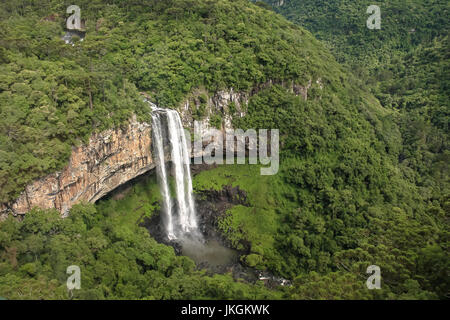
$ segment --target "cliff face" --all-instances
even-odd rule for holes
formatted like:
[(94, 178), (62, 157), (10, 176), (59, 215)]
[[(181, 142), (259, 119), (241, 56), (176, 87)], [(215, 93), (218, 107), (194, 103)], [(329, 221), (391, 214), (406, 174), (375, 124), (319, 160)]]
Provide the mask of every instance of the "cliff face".
[(49, 175), (31, 183), (13, 204), (1, 205), (0, 212), (6, 213), (10, 211), (15, 215), (24, 214), (35, 206), (43, 209), (56, 208), (65, 216), (73, 205), (82, 201), (94, 202), (122, 184), (154, 168), (151, 152), (151, 125), (144, 123), (138, 123), (134, 117), (125, 129), (116, 128), (93, 135), (90, 139), (89, 144), (78, 147), (73, 147), (69, 163), (64, 170)]
[[(56, 208), (64, 217), (73, 205), (83, 201), (94, 202), (119, 186), (155, 167), (152, 156), (151, 147), (151, 124), (137, 122), (133, 117), (126, 128), (122, 129), (118, 128), (105, 131), (92, 136), (88, 144), (73, 148), (69, 163), (62, 171), (48, 175), (29, 184), (16, 201), (9, 204), (0, 204), (0, 219), (10, 213), (17, 215), (23, 215), (35, 206), (44, 209)], [(183, 126), (192, 130), (194, 126), (194, 118), (193, 111), (205, 104), (204, 116), (199, 121), (203, 129), (200, 134), (208, 136), (208, 132), (212, 129), (211, 118), (215, 115), (221, 115), (221, 131), (232, 129), (232, 118), (245, 116), (249, 98), (260, 90), (275, 84), (279, 84), (295, 94), (300, 95), (306, 100), (308, 91), (312, 84), (311, 79), (306, 86), (302, 86), (292, 83), (275, 83), (270, 81), (255, 87), (250, 93), (238, 92), (231, 90), (217, 92), (202, 102), (198, 97), (205, 92), (199, 92), (181, 105), (179, 109)], [(203, 142), (209, 144), (217, 142), (209, 138)], [(315, 83), (321, 88), (323, 88), (319, 78)], [(196, 157), (203, 155), (201, 154), (191, 154)]]

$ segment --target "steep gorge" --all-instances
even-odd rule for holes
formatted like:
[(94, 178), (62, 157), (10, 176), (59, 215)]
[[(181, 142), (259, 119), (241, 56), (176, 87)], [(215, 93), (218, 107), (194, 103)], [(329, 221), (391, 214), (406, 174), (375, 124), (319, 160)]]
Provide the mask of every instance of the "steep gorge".
[[(56, 209), (61, 212), (62, 216), (66, 216), (73, 205), (82, 202), (95, 202), (119, 186), (151, 170), (156, 167), (152, 152), (152, 125), (145, 122), (139, 122), (134, 115), (126, 126), (116, 128), (93, 134), (89, 139), (89, 143), (78, 146), (74, 146), (67, 166), (62, 170), (48, 175), (30, 183), (14, 202), (0, 204), (0, 217), (5, 217), (10, 213), (16, 216), (25, 214), (34, 207), (45, 209)], [(201, 96), (208, 96), (208, 92), (196, 91), (180, 105), (179, 110), (184, 128), (193, 129), (194, 121), (198, 121), (202, 127), (206, 131), (213, 127), (212, 118), (219, 115), (221, 130), (232, 129), (232, 123), (233, 117), (243, 117), (250, 97), (256, 94), (261, 90), (277, 83), (276, 81), (270, 81), (254, 87), (250, 92), (237, 92), (232, 89), (219, 91), (202, 100)], [(305, 86), (292, 83), (279, 83), (296, 95), (301, 95), (306, 101), (308, 92), (312, 85), (312, 79)], [(199, 117), (194, 114), (199, 107), (204, 107), (203, 114)], [(313, 83), (322, 88), (320, 77)], [(202, 156), (202, 154), (194, 154), (192, 149), (192, 157)], [(234, 111), (230, 110), (233, 105)]]

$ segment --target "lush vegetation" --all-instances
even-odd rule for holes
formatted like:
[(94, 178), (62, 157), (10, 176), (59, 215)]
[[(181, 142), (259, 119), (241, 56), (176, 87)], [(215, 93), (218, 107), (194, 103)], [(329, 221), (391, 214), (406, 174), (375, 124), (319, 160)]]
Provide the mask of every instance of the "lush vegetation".
[[(285, 1), (284, 5), (277, 7), (278, 1), (266, 0), (267, 3), (274, 5), (274, 10), (281, 13), (294, 22), (306, 28), (329, 47), (336, 58), (346, 66), (379, 100), (384, 107), (396, 111), (394, 120), (401, 132), (402, 150), (399, 155), (400, 164), (415, 181), (428, 201), (438, 201), (442, 203), (449, 197), (448, 165), (449, 161), (449, 114), (450, 110), (449, 63), (450, 42), (449, 37), (450, 25), (447, 18), (450, 8), (448, 1), (435, 0), (431, 1), (412, 0), (408, 1), (378, 1), (380, 2), (338, 0), (325, 2), (317, 0), (302, 1), (296, 0)], [(366, 27), (366, 8), (373, 3), (379, 5), (381, 10), (381, 30), (371, 30)]]
[[(274, 10), (282, 14), (295, 23), (306, 28), (327, 45), (339, 61), (351, 65), (355, 70), (359, 68), (361, 73), (368, 73), (372, 70), (385, 67), (386, 62), (393, 62), (405, 53), (423, 43), (429, 42), (438, 37), (447, 36), (449, 29), (448, 15), (450, 7), (446, 0), (430, 0), (426, 1), (414, 0), (369, 1), (333, 0), (329, 1), (313, 0), (286, 0), (282, 6), (277, 6), (278, 0), (264, 0), (264, 2), (271, 4)], [(370, 5), (379, 5), (381, 12), (381, 30), (372, 30), (367, 28), (366, 23), (369, 16), (366, 11)]]
[[(344, 106), (334, 94), (328, 101), (325, 88), (319, 100), (306, 102), (280, 87), (274, 87), (255, 96), (250, 100), (247, 117), (237, 121), (241, 127), (265, 128), (280, 127), (282, 150), (280, 173), (275, 176), (259, 176), (258, 166), (225, 166), (199, 174), (195, 180), (195, 189), (199, 194), (228, 185), (238, 186), (248, 194), (248, 203), (233, 207), (220, 219), (219, 227), (234, 246), (249, 253), (241, 258), (243, 263), (263, 270), (267, 269), (290, 279), (295, 279), (292, 295), (297, 298), (393, 298), (400, 299), (444, 297), (448, 289), (448, 202), (425, 201), (427, 195), (421, 195), (412, 176), (408, 177), (408, 170), (397, 163), (401, 148), (399, 132), (393, 129), (390, 114), (375, 119), (375, 111), (363, 108), (359, 111)], [(370, 293), (362, 289), (366, 268), (372, 264), (381, 266), (383, 276), (383, 291)], [(368, 119), (351, 115), (363, 113)]]
[[(123, 124), (133, 112), (142, 118), (148, 117), (147, 107), (141, 102), (137, 91), (145, 91), (159, 105), (176, 107), (197, 89), (210, 93), (226, 88), (252, 93), (244, 118), (233, 118), (235, 127), (280, 129), (280, 172), (274, 176), (260, 176), (258, 166), (244, 165), (224, 166), (198, 174), (193, 183), (198, 196), (228, 186), (238, 186), (248, 195), (246, 203), (232, 207), (218, 221), (219, 229), (235, 248), (243, 250), (242, 263), (293, 280), (292, 287), (269, 290), (260, 283), (253, 285), (233, 280), (230, 275), (210, 276), (195, 270), (192, 260), (175, 255), (172, 248), (157, 243), (138, 223), (158, 211), (158, 192), (154, 179), (137, 185), (121, 199), (110, 199), (95, 205), (74, 206), (68, 219), (60, 219), (56, 212), (31, 211), (21, 223), (10, 218), (0, 224), (0, 295), (9, 298), (67, 298), (66, 267), (75, 264), (83, 267), (82, 290), (72, 292), (74, 298), (186, 299), (190, 298), (395, 299), (428, 299), (445, 298), (450, 287), (449, 281), (448, 96), (448, 44), (446, 18), (447, 3), (438, 0), (422, 6), (418, 1), (408, 1), (416, 10), (409, 15), (401, 1), (390, 1), (390, 12), (403, 18), (383, 13), (383, 33), (365, 29), (365, 7), (352, 1), (288, 1), (278, 10), (316, 35), (346, 67), (339, 65), (331, 53), (306, 30), (291, 23), (259, 3), (258, 7), (244, 0), (100, 1), (77, 1), (87, 22), (87, 38), (70, 46), (60, 41), (68, 1), (9, 1), (0, 5), (0, 202), (11, 201), (30, 180), (64, 166), (72, 145), (81, 142), (93, 131)], [(365, 285), (367, 265), (381, 266), (382, 290), (368, 290)], [(286, 83), (305, 85), (311, 80), (306, 99), (295, 95)], [(213, 124), (219, 127), (223, 114), (213, 117)], [(251, 90), (270, 81), (280, 84)], [(201, 107), (195, 116), (202, 117)]]
[[(368, 1), (352, 1), (340, 0), (323, 2), (317, 0), (301, 1), (295, 0), (285, 1), (281, 7), (278, 1), (267, 0), (274, 10), (284, 15), (293, 22), (306, 28), (326, 44), (338, 61), (342, 62), (360, 81), (360, 85), (371, 91), (386, 109), (394, 111), (391, 121), (396, 124), (400, 133), (398, 147), (398, 166), (407, 180), (415, 185), (420, 195), (419, 202), (429, 207), (433, 219), (439, 216), (438, 212), (446, 216), (441, 220), (440, 230), (448, 230), (449, 169), (449, 98), (450, 94), (448, 69), (450, 48), (448, 14), (450, 7), (448, 1), (380, 1), (375, 3)], [(381, 30), (371, 30), (366, 27), (367, 7), (373, 4), (380, 5), (382, 21)], [(439, 241), (442, 252), (448, 250), (448, 239), (444, 237)], [(441, 290), (441, 296), (445, 295), (448, 285), (446, 290)]]
[[(155, 177), (150, 176), (146, 180), (116, 195), (115, 199), (103, 200), (97, 206), (85, 204), (73, 207), (69, 218), (61, 220), (59, 212), (34, 210), (28, 213), (23, 222), (19, 222), (11, 217), (1, 224), (0, 245), (2, 252), (0, 259), (0, 296), (12, 299), (207, 299), (273, 299), (280, 298), (282, 293), (269, 291), (262, 283), (251, 285), (236, 281), (229, 275), (206, 276), (204, 271), (196, 271), (194, 262), (185, 256), (176, 256), (172, 247), (157, 243), (139, 223), (146, 217), (150, 217), (158, 208), (159, 191)], [(66, 268), (71, 265), (78, 265), (81, 270), (81, 289), (68, 292), (66, 285), (67, 277)]]

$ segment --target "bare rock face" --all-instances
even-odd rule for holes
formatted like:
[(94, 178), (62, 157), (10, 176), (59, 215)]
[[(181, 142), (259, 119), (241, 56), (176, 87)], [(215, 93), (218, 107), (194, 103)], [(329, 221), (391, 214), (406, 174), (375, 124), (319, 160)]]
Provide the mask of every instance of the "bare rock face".
[(151, 126), (146, 123), (137, 122), (134, 116), (125, 129), (115, 128), (91, 136), (89, 143), (78, 147), (73, 147), (69, 163), (62, 171), (54, 173), (35, 181), (27, 186), (25, 190), (13, 204), (5, 205), (0, 205), (0, 213), (11, 212), (15, 215), (23, 215), (34, 207), (46, 209), (56, 208), (64, 217), (73, 205), (83, 201), (88, 202), (94, 202), (124, 183), (154, 168), (151, 151)]

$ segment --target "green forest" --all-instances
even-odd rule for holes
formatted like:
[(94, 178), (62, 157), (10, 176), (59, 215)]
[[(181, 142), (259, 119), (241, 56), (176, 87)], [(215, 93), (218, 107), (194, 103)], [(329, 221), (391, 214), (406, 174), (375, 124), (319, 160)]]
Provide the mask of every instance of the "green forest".
[[(14, 201), (29, 182), (67, 166), (72, 146), (85, 143), (93, 132), (125, 125), (133, 113), (142, 121), (150, 121), (150, 109), (140, 98), (143, 91), (160, 107), (180, 108), (184, 100), (199, 90), (210, 95), (229, 88), (249, 94), (245, 117), (233, 117), (233, 127), (245, 129), (279, 128), (280, 134), (280, 170), (276, 176), (260, 176), (258, 165), (218, 165), (194, 175), (193, 184), (196, 199), (204, 199), (209, 193), (236, 186), (246, 194), (246, 201), (231, 207), (218, 220), (217, 229), (230, 246), (240, 252), (239, 263), (248, 268), (264, 271), (291, 281), (291, 286), (268, 287), (261, 281), (250, 282), (227, 273), (213, 274), (197, 267), (190, 258), (177, 254), (171, 246), (157, 242), (141, 224), (161, 212), (161, 198), (154, 174), (134, 184), (123, 198), (109, 197), (94, 204), (83, 203), (73, 206), (67, 219), (55, 210), (32, 209), (21, 220), (11, 215), (0, 223), (0, 296), (9, 299), (421, 299), (448, 299), (450, 293), (449, 224), (450, 206), (449, 169), (449, 99), (450, 95), (448, 1), (378, 1), (382, 14), (381, 30), (369, 30), (366, 26), (368, 1), (313, 0), (259, 1), (235, 0), (135, 0), (77, 0), (86, 23), (86, 38), (67, 45), (62, 40), (69, 1), (44, 0), (34, 1), (19, 0), (0, 3), (0, 204)], [(79, 264), (83, 273), (81, 290), (66, 290), (66, 267)], [(371, 265), (381, 266), (382, 290), (368, 290), (366, 268)], [(286, 82), (304, 86), (310, 82), (306, 100), (285, 86)], [(220, 123), (224, 114), (217, 114), (213, 121)]]

